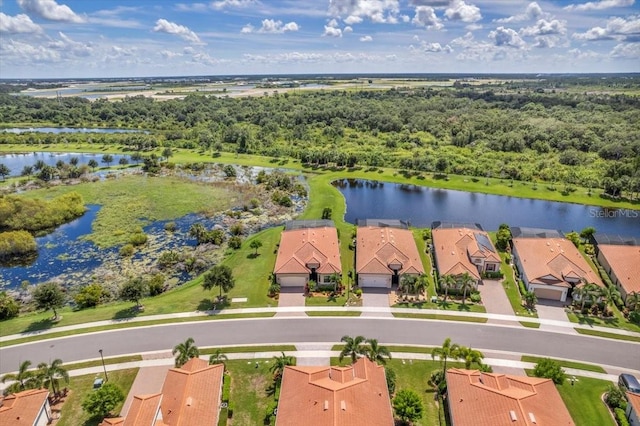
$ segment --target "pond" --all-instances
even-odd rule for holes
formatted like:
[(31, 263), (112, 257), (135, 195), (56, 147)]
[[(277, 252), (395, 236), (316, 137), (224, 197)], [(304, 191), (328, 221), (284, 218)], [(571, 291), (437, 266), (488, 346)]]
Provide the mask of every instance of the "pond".
[[(0, 164), (6, 165), (10, 171), (10, 176), (19, 176), (25, 166), (33, 166), (37, 161), (41, 161), (50, 166), (55, 166), (58, 161), (62, 161), (66, 163), (73, 157), (78, 158), (78, 165), (87, 164), (91, 160), (97, 161), (100, 166), (107, 166), (102, 161), (103, 154), (75, 153), (36, 152), (26, 153), (0, 154)], [(121, 158), (126, 158), (131, 164), (132, 162), (129, 155), (117, 154), (111, 154), (113, 158), (111, 165), (118, 165)]]
[(590, 226), (594, 227), (598, 232), (640, 237), (640, 211), (620, 209), (614, 209), (567, 203), (513, 197), (424, 187), (414, 185), (387, 183), (374, 181), (351, 179), (342, 179), (333, 183), (345, 197), (347, 208), (345, 220), (352, 223), (361, 218), (378, 218), (407, 220), (414, 227), (428, 227), (435, 221), (478, 223), (486, 230), (496, 230), (502, 222), (513, 226), (558, 229), (564, 232), (579, 231)]
[[(64, 275), (67, 282), (73, 281), (82, 282), (88, 281), (97, 268), (104, 266), (117, 273), (123, 267), (123, 262), (147, 262), (151, 265), (163, 251), (196, 245), (196, 240), (188, 236), (188, 229), (196, 222), (202, 223), (209, 230), (220, 222), (220, 217), (208, 218), (195, 214), (190, 214), (175, 220), (176, 228), (175, 232), (169, 232), (164, 229), (165, 221), (156, 221), (142, 228), (150, 240), (143, 250), (137, 252), (129, 259), (123, 259), (119, 254), (119, 248), (100, 249), (91, 242), (83, 238), (92, 232), (92, 225), (100, 209), (100, 205), (88, 205), (88, 210), (83, 216), (59, 227), (52, 233), (45, 236), (36, 238), (38, 249), (38, 256), (30, 265), (7, 266), (0, 267), (0, 288), (16, 288), (25, 280), (33, 284), (42, 282)], [(188, 273), (176, 276), (182, 280), (188, 278)]]

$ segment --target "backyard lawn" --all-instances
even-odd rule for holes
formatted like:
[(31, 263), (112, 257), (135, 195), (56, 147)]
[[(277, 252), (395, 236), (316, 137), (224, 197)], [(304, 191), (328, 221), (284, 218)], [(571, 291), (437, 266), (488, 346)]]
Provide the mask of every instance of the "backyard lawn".
[(567, 382), (562, 385), (556, 386), (559, 392), (577, 426), (615, 426), (616, 422), (612, 418), (607, 407), (601, 399), (601, 397), (606, 391), (611, 382), (583, 377), (577, 377), (577, 380), (573, 386)]
[[(93, 391), (93, 385), (96, 375), (89, 375), (72, 377), (68, 386), (70, 392), (61, 408), (61, 417), (55, 426), (97, 426), (102, 420), (102, 418), (92, 418), (84, 412), (81, 405), (85, 395)], [(109, 372), (109, 382), (117, 385), (126, 397), (138, 372), (138, 368)], [(115, 408), (114, 413), (118, 414), (122, 408), (124, 401)]]
[[(269, 370), (273, 360), (260, 359), (262, 360), (233, 360), (225, 362), (231, 378), (231, 383), (230, 404), (234, 407), (233, 420), (233, 424), (240, 425), (262, 425), (265, 415), (265, 410), (270, 403), (274, 401), (274, 397), (267, 394), (267, 388), (271, 385), (273, 375)], [(256, 361), (258, 365), (256, 369)]]

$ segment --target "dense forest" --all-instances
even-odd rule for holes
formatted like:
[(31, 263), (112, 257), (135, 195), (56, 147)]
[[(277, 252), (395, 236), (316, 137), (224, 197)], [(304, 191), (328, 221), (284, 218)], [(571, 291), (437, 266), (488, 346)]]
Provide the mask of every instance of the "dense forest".
[(633, 94), (611, 94), (595, 91), (536, 89), (523, 86), (519, 89), (497, 90), (457, 85), (453, 88), (399, 88), (387, 90), (321, 90), (313, 92), (266, 92), (260, 97), (231, 98), (194, 94), (182, 99), (161, 101), (134, 95), (121, 101), (89, 100), (78, 98), (47, 99), (0, 94), (0, 122), (5, 123), (142, 129), (148, 133), (106, 135), (58, 134), (0, 134), (0, 143), (46, 144), (83, 142), (123, 144), (133, 150), (143, 150), (160, 146), (186, 148), (212, 152), (223, 151), (295, 158), (305, 163), (343, 167), (364, 166), (373, 167), (388, 166), (417, 172), (454, 173), (482, 177), (486, 176), (602, 188), (611, 196), (626, 195), (633, 199), (640, 189), (640, 99)]

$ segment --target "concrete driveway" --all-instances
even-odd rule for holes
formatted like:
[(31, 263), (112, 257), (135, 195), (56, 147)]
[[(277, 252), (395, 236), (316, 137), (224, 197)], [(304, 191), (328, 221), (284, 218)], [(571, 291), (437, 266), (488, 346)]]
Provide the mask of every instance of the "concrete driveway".
[(361, 316), (365, 317), (368, 316), (378, 316), (376, 317), (384, 316), (393, 317), (389, 309), (389, 297), (390, 289), (384, 288), (364, 288), (362, 296), (362, 306), (368, 308), (381, 308), (375, 312), (363, 312)]
[[(281, 287), (278, 302), (278, 307), (304, 307), (305, 305), (304, 287)], [(306, 316), (305, 312), (278, 312), (275, 316)]]
[[(482, 284), (477, 287), (481, 295), (483, 303), (488, 313), (494, 314), (511, 315), (515, 315), (509, 300), (503, 287), (501, 281), (495, 280), (483, 280)], [(494, 321), (490, 319), (489, 322)]]
[(564, 324), (571, 324), (563, 307), (571, 302), (570, 301), (564, 302), (555, 301), (543, 299), (539, 299), (536, 305), (536, 309), (539, 319), (552, 321), (549, 323), (542, 322), (540, 328), (541, 330), (545, 330), (561, 332), (573, 334), (577, 334), (574, 328), (569, 326), (564, 326)]

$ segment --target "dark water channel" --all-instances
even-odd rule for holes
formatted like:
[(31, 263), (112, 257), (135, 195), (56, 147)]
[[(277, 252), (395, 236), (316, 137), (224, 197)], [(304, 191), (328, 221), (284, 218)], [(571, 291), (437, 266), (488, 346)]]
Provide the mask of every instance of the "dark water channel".
[(558, 229), (564, 232), (578, 231), (592, 225), (598, 232), (640, 237), (640, 211), (620, 209), (614, 209), (567, 203), (431, 188), (412, 185), (353, 179), (342, 179), (333, 183), (345, 197), (347, 208), (345, 220), (354, 224), (357, 219), (370, 218), (398, 219), (409, 221), (413, 226), (428, 227), (435, 221), (478, 223), (486, 230), (496, 230), (502, 222), (513, 226)]
[[(78, 153), (65, 153), (43, 152), (32, 152), (28, 153), (0, 154), (0, 164), (6, 165), (10, 171), (10, 176), (19, 176), (25, 166), (33, 166), (37, 161), (41, 160), (47, 165), (54, 167), (58, 161), (62, 161), (66, 163), (73, 157), (78, 158), (78, 165), (86, 165), (90, 160), (94, 160), (98, 163), (99, 167), (104, 167), (108, 165), (102, 162), (102, 158), (104, 154)], [(111, 154), (113, 159), (110, 165), (118, 165), (121, 158), (126, 158), (131, 164), (130, 156), (121, 154)]]

